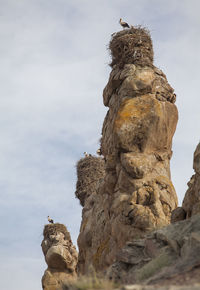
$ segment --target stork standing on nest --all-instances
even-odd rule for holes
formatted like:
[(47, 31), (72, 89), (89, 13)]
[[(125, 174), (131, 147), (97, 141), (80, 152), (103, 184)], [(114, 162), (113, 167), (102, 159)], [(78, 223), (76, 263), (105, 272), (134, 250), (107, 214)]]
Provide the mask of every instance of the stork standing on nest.
[(51, 219), (49, 216), (47, 217), (50, 224), (51, 222), (53, 224), (54, 223), (53, 219)]
[(121, 20), (123, 19), (120, 18), (119, 22), (122, 27), (125, 28), (129, 28), (131, 27), (127, 24), (129, 23), (127, 23)]
[(87, 157), (91, 157), (93, 155), (86, 153), (88, 152), (84, 152), (84, 156)]
[(101, 148), (100, 148), (95, 152), (100, 156), (102, 155), (102, 153)]

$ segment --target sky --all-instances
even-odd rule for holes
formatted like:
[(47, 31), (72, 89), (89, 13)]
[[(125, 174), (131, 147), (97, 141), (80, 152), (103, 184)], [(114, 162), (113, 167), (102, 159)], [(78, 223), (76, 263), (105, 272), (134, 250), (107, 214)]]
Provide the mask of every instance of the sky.
[(110, 75), (108, 44), (112, 33), (121, 29), (118, 22), (120, 17), (132, 25), (143, 25), (150, 30), (153, 41), (155, 57), (154, 64), (165, 72), (171, 86), (176, 90), (179, 121), (173, 140), (173, 156), (171, 162), (172, 181), (176, 189), (180, 206), (187, 188), (187, 183), (193, 173), (193, 153), (200, 139), (199, 91), (200, 43), (200, 19), (199, 14), (200, 4), (198, 0), (86, 0), (0, 0), (0, 156), (0, 218), (1, 222), (0, 241), (0, 273), (2, 290), (34, 290), (41, 289), (41, 278), (46, 267), (41, 249), (42, 233), (48, 214), (57, 222), (64, 223), (70, 232), (75, 245), (78, 236), (81, 219), (81, 207), (74, 194), (76, 183), (76, 162), (83, 157), (84, 151), (94, 154), (99, 147), (102, 125), (107, 109), (103, 106), (102, 93)]

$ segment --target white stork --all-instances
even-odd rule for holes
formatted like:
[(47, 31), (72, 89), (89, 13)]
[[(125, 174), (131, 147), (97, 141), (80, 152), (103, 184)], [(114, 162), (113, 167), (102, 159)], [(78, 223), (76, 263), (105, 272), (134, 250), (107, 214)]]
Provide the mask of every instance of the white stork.
[(102, 153), (101, 148), (100, 148), (95, 152), (100, 156), (102, 155)]
[(123, 21), (122, 21), (121, 17), (119, 22), (120, 24), (123, 28), (130, 28), (130, 26), (128, 25), (129, 24)]
[(88, 152), (84, 152), (85, 157), (91, 157), (93, 155), (86, 153)]
[(49, 216), (47, 217), (50, 224), (51, 222), (53, 224), (54, 223), (53, 219), (51, 219)]

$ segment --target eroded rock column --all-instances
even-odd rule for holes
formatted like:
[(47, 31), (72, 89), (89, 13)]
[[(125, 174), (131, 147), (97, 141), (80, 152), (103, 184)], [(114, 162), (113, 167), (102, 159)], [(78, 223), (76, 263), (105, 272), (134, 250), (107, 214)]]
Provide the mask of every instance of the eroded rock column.
[(195, 173), (192, 176), (189, 182), (188, 183), (188, 188), (185, 194), (185, 196), (183, 200), (182, 207), (179, 207), (175, 209), (172, 213), (172, 223), (182, 220), (187, 219), (194, 215), (199, 214), (200, 214), (200, 162), (200, 143), (199, 143), (196, 148), (193, 159), (193, 168)]
[(170, 159), (172, 155), (172, 138), (175, 131), (178, 118), (177, 108), (174, 103), (176, 98), (173, 88), (169, 84), (164, 73), (153, 65), (153, 52), (151, 38), (147, 30), (142, 28), (131, 28), (112, 35), (110, 46), (112, 61), (111, 65), (112, 69), (108, 83), (103, 92), (104, 105), (109, 108), (103, 124), (101, 144), (101, 151), (105, 161), (105, 177), (99, 180), (96, 185), (96, 189), (85, 201), (85, 205), (83, 209), (83, 219), (78, 240), (79, 250), (78, 271), (86, 274), (91, 264), (98, 271), (104, 270), (115, 260), (116, 254), (129, 239), (142, 237), (147, 231), (169, 224), (172, 210), (177, 207), (177, 196), (170, 177)]
[(42, 278), (42, 286), (44, 290), (62, 290), (65, 285), (76, 278), (76, 267), (78, 258), (78, 254), (75, 247), (72, 243), (71, 239), (70, 234), (67, 229), (63, 224), (56, 223), (52, 224), (45, 225), (43, 233), (44, 237), (41, 245), (45, 258), (45, 260), (48, 266)]

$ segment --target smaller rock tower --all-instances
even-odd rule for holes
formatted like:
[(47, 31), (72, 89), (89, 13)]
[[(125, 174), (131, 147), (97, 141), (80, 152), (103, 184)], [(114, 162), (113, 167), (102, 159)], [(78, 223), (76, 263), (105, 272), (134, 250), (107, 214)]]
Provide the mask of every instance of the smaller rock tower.
[(194, 176), (193, 174), (188, 184), (188, 188), (185, 194), (185, 196), (183, 200), (182, 207), (179, 207), (175, 209), (172, 213), (172, 223), (182, 220), (187, 219), (194, 215), (199, 214), (200, 214), (200, 143), (199, 143), (196, 148), (195, 152), (194, 153), (193, 164), (193, 168), (195, 172)]
[(42, 286), (44, 290), (62, 290), (64, 285), (66, 285), (70, 281), (75, 279), (77, 275), (76, 274), (76, 268), (78, 256), (75, 246), (73, 246), (70, 235), (65, 225), (57, 223), (45, 225), (43, 233), (44, 238), (41, 245), (45, 258), (45, 260), (48, 266), (42, 278)]

